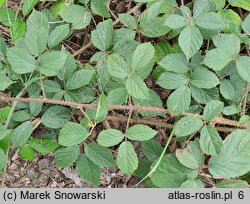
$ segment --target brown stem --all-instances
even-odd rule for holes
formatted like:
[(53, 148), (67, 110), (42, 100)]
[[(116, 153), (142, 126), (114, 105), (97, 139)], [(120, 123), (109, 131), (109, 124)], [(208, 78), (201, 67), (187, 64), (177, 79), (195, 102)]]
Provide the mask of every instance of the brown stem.
[[(90, 42), (89, 43), (85, 45), (81, 48), (73, 53), (74, 58), (76, 56), (77, 56), (83, 52), (87, 49), (91, 47), (93, 44), (94, 43)], [(134, 7), (127, 13), (131, 14), (132, 13), (141, 7), (142, 4), (138, 3), (140, 4), (138, 4)], [(118, 18), (113, 22), (113, 26), (114, 26), (120, 22), (119, 18)]]
[[(95, 104), (83, 104), (72, 102), (63, 101), (44, 98), (10, 98), (2, 96), (0, 96), (0, 101), (5, 101), (32, 102), (38, 102), (50, 104), (61, 105), (74, 107), (79, 109), (84, 108), (93, 109), (97, 109), (97, 105)], [(132, 105), (127, 106), (123, 105), (108, 105), (109, 110), (121, 110), (142, 111), (157, 112), (161, 113), (170, 114), (170, 113), (167, 109), (156, 107)], [(245, 129), (247, 125), (241, 124), (237, 121), (228, 119), (221, 117), (217, 117), (212, 121), (218, 124), (231, 126), (244, 129)], [(190, 116), (197, 117), (203, 120), (203, 116), (197, 114), (189, 113), (184, 113), (183, 116)]]

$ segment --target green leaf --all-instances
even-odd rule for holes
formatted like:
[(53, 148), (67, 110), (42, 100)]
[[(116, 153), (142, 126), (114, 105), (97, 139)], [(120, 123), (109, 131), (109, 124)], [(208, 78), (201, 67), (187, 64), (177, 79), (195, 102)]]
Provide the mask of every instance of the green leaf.
[(56, 129), (62, 128), (64, 124), (68, 122), (69, 121), (71, 117), (71, 113), (69, 109), (65, 107), (61, 106), (53, 106), (46, 110), (41, 119), (42, 122), (46, 127)]
[(98, 106), (96, 112), (95, 119), (95, 123), (98, 123), (105, 119), (106, 115), (107, 117), (108, 111), (108, 105), (105, 95), (102, 93), (99, 98), (98, 101)]
[(91, 144), (87, 144), (84, 149), (86, 156), (94, 163), (100, 167), (110, 167), (115, 166), (115, 164), (113, 158), (112, 152), (108, 149), (107, 148), (100, 145), (96, 143), (89, 143)]
[(67, 89), (70, 90), (74, 90), (82, 87), (89, 84), (91, 80), (93, 75), (95, 72), (94, 70), (86, 69), (82, 69), (77, 71), (67, 80), (66, 85)]
[(120, 143), (124, 139), (124, 135), (121, 131), (114, 129), (106, 129), (108, 130), (104, 130), (100, 132), (98, 136), (97, 141), (99, 144), (105, 147), (109, 147), (114, 146)]
[(153, 138), (157, 133), (158, 132), (154, 130), (148, 126), (144, 125), (135, 125), (131, 127), (127, 130), (127, 131), (125, 135), (131, 140), (145, 141)]
[(225, 26), (225, 24), (223, 20), (219, 15), (214, 12), (210, 12), (208, 13), (204, 13), (198, 16), (194, 19), (195, 24), (199, 27), (206, 29), (215, 29), (222, 30)]
[(177, 54), (170, 54), (168, 55), (159, 62), (158, 64), (167, 71), (169, 71), (177, 73), (186, 73), (188, 71), (189, 63), (184, 55), (180, 53), (175, 53)]
[(175, 134), (180, 137), (187, 136), (192, 134), (198, 131), (203, 125), (203, 121), (201, 119), (194, 116), (187, 116), (182, 118), (177, 122), (176, 127)]
[(151, 162), (147, 160), (141, 159), (139, 157), (139, 160), (138, 167), (134, 173), (135, 175), (141, 179), (142, 179), (147, 176), (147, 175), (150, 171), (152, 163), (153, 162)]
[(1, 80), (0, 87), (0, 91), (4, 91), (6, 89), (12, 84), (15, 83), (7, 76), (6, 75), (3, 71), (0, 71), (0, 82)]
[(209, 102), (208, 102), (205, 107), (203, 114), (204, 119), (207, 121), (211, 121), (217, 116), (220, 114), (224, 107), (224, 103), (218, 100), (213, 100)]
[(200, 145), (203, 152), (208, 155), (216, 155), (220, 153), (222, 148), (223, 142), (218, 132), (215, 128), (210, 125), (207, 125), (203, 127), (200, 134)]
[(0, 123), (2, 123), (7, 119), (9, 114), (11, 110), (12, 109), (8, 106), (5, 107), (1, 108), (0, 109)]
[(147, 159), (151, 161), (155, 161), (160, 157), (163, 150), (163, 149), (160, 143), (152, 139), (150, 140), (144, 141), (141, 143), (141, 147), (144, 154), (147, 158)]
[(91, 0), (91, 6), (90, 4), (91, 8), (90, 6), (92, 12), (103, 17), (110, 17), (110, 14), (108, 9), (110, 1), (109, 3), (109, 0)]
[(193, 10), (193, 15), (195, 18), (200, 15), (204, 13), (205, 13), (209, 12), (214, 11), (215, 7), (213, 1), (200, 0), (196, 0), (194, 3)]
[(17, 112), (13, 113), (12, 118), (14, 121), (21, 122), (26, 121), (31, 119), (31, 115), (29, 111), (26, 109), (25, 110), (15, 111)]
[(120, 56), (116, 54), (112, 54), (111, 56), (110, 54), (107, 60), (107, 62), (108, 70), (109, 74), (117, 78), (121, 78), (122, 79), (128, 77), (128, 76), (131, 71), (126, 61)]
[(21, 19), (18, 18), (16, 21), (11, 24), (10, 28), (10, 32), (12, 40), (15, 41), (24, 37), (26, 30), (26, 26), (25, 22)]
[(47, 16), (41, 12), (35, 11), (33, 11), (31, 15), (29, 17), (27, 21), (27, 31), (25, 35), (24, 41), (26, 49), (32, 54), (36, 56), (39, 56), (46, 48), (46, 46), (49, 34), (49, 24)]
[(117, 161), (118, 168), (125, 173), (129, 175), (133, 173), (138, 167), (138, 159), (135, 151), (131, 143), (127, 141), (125, 141), (119, 146), (118, 150)]
[(242, 24), (242, 27), (245, 33), (248, 33), (246, 34), (250, 35), (250, 14), (247, 15), (249, 16), (247, 16)]
[(241, 23), (242, 21), (239, 15), (234, 11), (230, 9), (225, 9), (227, 10), (219, 10), (218, 13), (223, 19), (226, 25), (226, 26), (223, 31), (227, 33), (234, 33), (232, 32), (240, 33), (241, 31)]
[[(30, 98), (38, 98), (40, 97), (41, 89), (40, 84), (36, 83), (32, 83), (28, 88), (28, 93)], [(34, 116), (36, 116), (42, 111), (43, 103), (37, 102), (29, 102), (30, 113)]]
[(65, 124), (60, 131), (58, 139), (59, 144), (69, 147), (72, 146), (79, 144), (88, 138), (88, 133), (86, 129), (80, 125), (76, 123), (70, 122), (69, 122)]
[(14, 10), (7, 8), (0, 8), (0, 23), (6, 26), (11, 26), (11, 23), (15, 21), (16, 15)]
[(236, 66), (239, 74), (242, 78), (248, 82), (250, 82), (250, 68), (249, 70), (250, 57), (244, 56), (242, 56), (238, 58), (236, 62)]
[(167, 72), (163, 72), (165, 73), (161, 74), (156, 83), (160, 86), (165, 89), (176, 89), (182, 86), (183, 86), (187, 85), (188, 81), (188, 76), (185, 74), (179, 73)]
[(210, 71), (205, 68), (196, 68), (192, 73), (190, 79), (190, 83), (195, 86), (199, 88), (210, 89), (217, 86), (220, 82), (218, 78), (214, 73)]
[(43, 154), (44, 155), (52, 152), (60, 146), (54, 139), (29, 139), (28, 142), (29, 146), (33, 148), (35, 150), (40, 154)]
[(178, 160), (175, 155), (171, 154), (167, 156), (163, 156), (163, 157), (160, 164), (156, 170), (155, 170), (151, 176), (151, 179), (155, 185), (156, 184), (158, 187), (165, 188), (177, 188), (181, 186), (183, 182), (185, 182), (188, 178), (188, 174), (195, 172), (195, 170), (190, 169), (181, 164)]
[(25, 0), (23, 1), (23, 5), (22, 9), (23, 15), (27, 16), (32, 10), (34, 7), (39, 1), (40, 0)]
[(199, 102), (197, 103), (205, 104), (212, 100), (215, 100), (219, 98), (219, 94), (217, 89), (216, 88), (210, 89), (201, 89), (191, 85), (190, 87), (191, 89), (191, 94), (195, 101)]
[(209, 161), (209, 171), (213, 176), (218, 177), (229, 178), (233, 178), (241, 176), (245, 174), (250, 171), (250, 132), (245, 130), (237, 130), (228, 135), (226, 139), (224, 140), (223, 145), (221, 152), (217, 155), (212, 157)]
[(31, 135), (33, 131), (32, 128), (32, 123), (30, 121), (26, 121), (28, 122), (25, 122), (20, 125), (16, 128), (14, 130), (12, 134), (12, 136), (11, 140), (14, 145), (14, 146), (18, 147), (16, 146), (21, 146), (25, 144), (26, 144), (26, 143)]
[(0, 123), (0, 140), (4, 139), (10, 132), (5, 126)]
[(94, 45), (94, 46), (103, 51), (107, 50), (111, 47), (113, 35), (113, 27), (112, 20), (111, 19), (101, 22), (97, 25), (95, 30), (91, 32), (91, 39)]
[(231, 80), (223, 79), (222, 81), (221, 79), (220, 88), (220, 92), (224, 98), (230, 100), (234, 100), (236, 97), (236, 92), (237, 92), (236, 88), (233, 84)]
[(188, 59), (192, 57), (200, 48), (203, 42), (203, 38), (199, 30), (196, 26), (188, 26), (182, 30), (178, 39), (179, 44), (183, 52)]
[(189, 142), (187, 146), (183, 149), (177, 149), (176, 152), (176, 156), (179, 162), (185, 166), (191, 169), (197, 169), (203, 165), (205, 160), (204, 154), (202, 152), (200, 148), (199, 140), (197, 138), (195, 141)]
[(78, 161), (77, 163), (76, 170), (78, 174), (79, 174), (81, 178), (91, 183), (96, 186), (98, 185), (101, 174), (100, 168), (88, 159), (86, 155), (82, 155)]
[(0, 147), (0, 176), (1, 174), (1, 173), (5, 165), (6, 157), (5, 153)]
[(166, 20), (165, 24), (172, 29), (180, 29), (186, 26), (188, 22), (186, 20), (183, 16), (172, 14), (171, 16), (170, 14)]
[(167, 106), (171, 113), (171, 114), (175, 115), (179, 115), (182, 114), (188, 110), (190, 106), (191, 100), (191, 96), (190, 89), (186, 86), (181, 86), (172, 93), (171, 94), (168, 98), (167, 101)]
[(138, 99), (143, 99), (148, 100), (149, 96), (149, 93), (148, 88), (142, 79), (138, 76), (134, 74), (130, 76), (129, 76), (126, 81), (126, 88), (128, 92), (128, 94)]
[(244, 9), (248, 11), (250, 11), (250, 2), (247, 0), (228, 0), (229, 4), (235, 7), (239, 7)]
[(69, 25), (67, 24), (63, 24), (65, 25), (60, 25), (55, 28), (50, 34), (48, 38), (48, 46), (51, 48), (55, 47), (58, 44), (62, 41), (69, 35), (70, 31)]
[(19, 149), (18, 153), (21, 157), (29, 161), (33, 161), (35, 157), (35, 154), (34, 149), (29, 146), (23, 146)]
[(7, 58), (11, 66), (11, 69), (18, 74), (23, 74), (31, 72), (35, 70), (36, 68), (36, 62), (35, 60), (25, 49), (16, 47), (12, 47), (7, 49)]
[(71, 4), (73, 5), (66, 6), (65, 5), (60, 13), (60, 17), (61, 16), (63, 20), (69, 23), (72, 23), (73, 27), (73, 29), (81, 29), (85, 28), (90, 24), (91, 18), (91, 13), (89, 12), (83, 7), (79, 5), (77, 5)]
[(67, 57), (67, 55), (62, 51), (52, 51), (41, 55), (39, 59), (38, 58), (39, 68), (40, 72), (46, 76), (55, 76), (59, 70), (63, 67), (66, 61)]
[(215, 185), (217, 189), (218, 188), (249, 188), (248, 185), (249, 184), (245, 181), (241, 180), (230, 180), (228, 181), (222, 181), (218, 183)]
[(131, 15), (127, 13), (121, 13), (123, 14), (119, 14), (118, 16), (120, 20), (121, 23), (131, 29), (136, 29), (137, 27), (137, 23), (135, 18)]
[(205, 57), (204, 60), (204, 64), (209, 67), (216, 71), (219, 71), (223, 69), (231, 60), (231, 53), (226, 52), (222, 49), (216, 48), (217, 49), (213, 49), (207, 52)]
[(182, 184), (180, 187), (181, 188), (204, 188), (204, 184), (202, 183), (203, 182), (197, 179), (193, 180), (195, 179), (190, 179), (188, 180), (183, 183)]
[(152, 59), (154, 57), (155, 51), (153, 45), (150, 43), (145, 43), (138, 45), (136, 48), (132, 58), (132, 67), (134, 70), (138, 70), (145, 67)]
[(62, 148), (56, 151), (54, 156), (55, 158), (56, 166), (59, 167), (68, 167), (72, 165), (78, 158), (80, 154), (80, 150), (79, 147), (75, 146), (71, 146), (73, 147)]
[(127, 90), (125, 88), (121, 87), (120, 88), (116, 88), (110, 91), (106, 99), (108, 104), (117, 105), (121, 105), (126, 102), (126, 101), (128, 97)]

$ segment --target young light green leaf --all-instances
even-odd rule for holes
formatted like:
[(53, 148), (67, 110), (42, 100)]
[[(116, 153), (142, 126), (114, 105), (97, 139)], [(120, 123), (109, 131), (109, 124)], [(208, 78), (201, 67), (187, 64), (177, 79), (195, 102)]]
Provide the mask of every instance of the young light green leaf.
[(187, 116), (182, 118), (177, 122), (175, 132), (175, 134), (179, 137), (187, 136), (192, 134), (198, 131), (203, 125), (203, 121), (200, 119), (194, 116)]
[(123, 14), (119, 14), (118, 16), (122, 24), (126, 26), (131, 29), (136, 29), (137, 27), (137, 23), (134, 17), (127, 13), (121, 13)]
[(8, 49), (7, 50), (7, 58), (11, 66), (11, 69), (18, 74), (25, 74), (34, 71), (36, 68), (36, 62), (35, 60), (25, 49), (17, 47), (13, 47)]
[(126, 81), (126, 88), (128, 92), (128, 94), (138, 99), (143, 99), (148, 100), (149, 96), (149, 92), (147, 87), (143, 80), (138, 76), (134, 74), (130, 76), (129, 76)]
[(131, 127), (127, 130), (127, 131), (125, 135), (130, 139), (132, 140), (145, 141), (153, 138), (157, 133), (158, 132), (154, 130), (148, 126), (144, 125), (135, 125)]
[(46, 76), (55, 76), (59, 70), (63, 67), (66, 61), (67, 57), (66, 53), (62, 51), (52, 51), (41, 55), (39, 59), (38, 58), (39, 68), (40, 72)]
[(172, 29), (180, 29), (186, 26), (188, 22), (186, 20), (183, 16), (172, 14), (173, 15), (169, 15), (166, 20), (165, 24)]
[(244, 56), (242, 56), (238, 58), (236, 62), (236, 66), (239, 74), (242, 78), (248, 82), (250, 82), (250, 68), (249, 70), (250, 57)]
[(100, 167), (110, 167), (115, 166), (115, 164), (113, 158), (112, 152), (108, 149), (107, 148), (100, 145), (96, 143), (89, 143), (91, 144), (87, 144), (84, 149), (86, 156), (94, 163)]
[(91, 80), (93, 75), (95, 72), (94, 70), (86, 69), (82, 69), (77, 71), (67, 80), (66, 85), (67, 89), (69, 90), (73, 90), (78, 89), (84, 86), (89, 84)]
[(86, 155), (82, 155), (78, 161), (77, 163), (76, 170), (78, 174), (79, 174), (81, 178), (97, 186), (99, 182), (101, 172), (99, 167), (89, 160)]
[(56, 166), (59, 167), (68, 167), (70, 166), (76, 161), (80, 154), (80, 150), (79, 147), (75, 146), (70, 147), (62, 148), (56, 151), (54, 156), (55, 158)]
[(250, 11), (250, 2), (247, 0), (228, 0), (228, 1), (231, 6), (238, 7), (242, 8), (248, 11)]
[(128, 77), (128, 75), (131, 71), (126, 61), (120, 56), (116, 54), (112, 54), (111, 56), (110, 54), (107, 60), (107, 62), (108, 70), (109, 74), (117, 78), (121, 78), (122, 79)]
[(207, 125), (202, 128), (200, 138), (200, 145), (203, 152), (208, 155), (216, 155), (220, 153), (222, 148), (223, 142), (219, 134), (215, 128), (210, 125)]
[(188, 59), (192, 57), (200, 48), (203, 42), (203, 38), (199, 30), (196, 26), (188, 26), (182, 30), (178, 39), (179, 44), (183, 52)]
[(124, 135), (121, 131), (114, 129), (109, 129), (101, 131), (99, 135), (98, 134), (97, 142), (101, 145), (105, 147), (109, 147), (114, 146), (120, 143), (124, 139)]
[(196, 169), (200, 167), (204, 164), (205, 158), (200, 148), (199, 140), (197, 138), (195, 141), (189, 142), (189, 144), (183, 149), (177, 149), (176, 152), (176, 156), (179, 162), (185, 166), (191, 169)]
[(12, 23), (10, 27), (10, 31), (11, 37), (13, 41), (17, 41), (19, 39), (23, 38), (25, 34), (26, 30), (26, 26), (25, 22), (21, 19), (18, 18), (15, 22)]
[(190, 83), (195, 86), (199, 88), (210, 89), (216, 87), (220, 82), (217, 76), (212, 72), (205, 68), (197, 68), (196, 70), (195, 68), (191, 75), (190, 79)]
[(71, 117), (71, 113), (69, 109), (65, 107), (61, 106), (53, 106), (51, 107), (45, 111), (41, 119), (42, 122), (46, 127), (56, 129), (62, 128), (64, 124), (68, 122), (69, 121)]
[(14, 130), (12, 134), (12, 136), (11, 140), (14, 145), (14, 146), (18, 147), (16, 146), (21, 146), (25, 144), (27, 142), (33, 131), (32, 128), (32, 123), (30, 121), (26, 121), (28, 122), (25, 122), (20, 125), (16, 128)]
[(209, 161), (209, 171), (213, 176), (227, 178), (233, 178), (241, 176), (245, 174), (250, 171), (250, 132), (246, 130), (237, 130), (228, 135), (226, 139), (224, 140), (223, 145), (221, 152), (217, 155), (213, 156)]
[(18, 153), (21, 157), (29, 161), (33, 161), (35, 157), (35, 153), (34, 149), (29, 146), (23, 146), (19, 149)]
[(58, 139), (59, 144), (69, 147), (72, 146), (79, 144), (88, 138), (88, 133), (86, 129), (80, 125), (76, 123), (70, 122), (69, 122), (65, 124), (60, 131)]
[(203, 114), (204, 119), (207, 121), (212, 121), (216, 116), (220, 114), (224, 107), (224, 103), (218, 100), (213, 100), (209, 102), (208, 102), (205, 107)]
[(73, 27), (73, 29), (80, 29), (85, 28), (90, 24), (91, 18), (91, 13), (89, 12), (83, 7), (79, 5), (72, 4), (68, 6), (64, 6), (60, 14), (63, 20), (64, 20), (69, 23), (72, 23)]
[(152, 139), (150, 140), (144, 141), (141, 143), (141, 147), (144, 154), (148, 159), (148, 160), (152, 161), (156, 161), (157, 158), (159, 158), (163, 150), (163, 149), (160, 143)]
[(180, 187), (182, 183), (186, 181), (188, 178), (188, 174), (193, 173), (196, 171), (186, 167), (179, 162), (175, 155), (171, 154), (167, 156), (163, 156), (163, 158), (160, 164), (156, 170), (155, 170), (151, 176), (153, 183), (162, 188), (176, 188)]
[(167, 106), (171, 113), (171, 114), (176, 115), (182, 114), (188, 110), (190, 106), (191, 100), (191, 94), (190, 89), (186, 86), (181, 86), (172, 93), (168, 98), (167, 102)]
[(138, 159), (135, 151), (131, 143), (127, 141), (125, 141), (119, 146), (118, 150), (117, 161), (118, 168), (125, 173), (129, 175), (133, 173), (138, 167)]
[(99, 98), (98, 102), (98, 106), (96, 112), (95, 119), (95, 123), (98, 123), (105, 119), (106, 115), (107, 117), (108, 111), (108, 104), (106, 98), (106, 96), (102, 93)]
[(36, 4), (37, 4), (39, 0), (25, 0), (27, 1), (23, 1), (23, 5), (22, 9), (23, 15), (27, 16), (32, 10)]
[[(2, 151), (4, 150), (0, 148), (0, 172), (2, 172), (3, 169), (5, 165), (6, 156), (4, 151)], [(0, 174), (1, 176), (1, 173)]]
[(167, 71), (169, 71), (177, 73), (185, 73), (187, 72), (189, 67), (189, 63), (184, 55), (180, 53), (175, 53), (177, 54), (170, 54), (168, 55), (159, 62), (158, 64)]
[(138, 70), (145, 67), (152, 59), (154, 57), (155, 51), (153, 45), (150, 43), (144, 43), (137, 46), (133, 55), (132, 62), (132, 67), (134, 70)]
[(110, 19), (105, 21), (104, 21), (100, 23), (97, 25), (95, 30), (91, 32), (91, 39), (94, 45), (94, 46), (103, 51), (107, 50), (111, 47), (113, 35), (113, 29), (112, 20)]
[(4, 139), (10, 132), (5, 126), (0, 123), (0, 140)]
[(60, 25), (55, 28), (50, 34), (48, 38), (48, 46), (51, 48), (55, 47), (58, 44), (62, 41), (69, 35), (70, 31), (69, 25), (67, 24), (63, 24), (65, 25)]
[(41, 154), (45, 155), (50, 153), (52, 152), (59, 147), (61, 146), (57, 143), (57, 141), (53, 139), (29, 139), (28, 142), (29, 146), (31, 147), (40, 154)]
[(222, 30), (225, 26), (225, 24), (223, 20), (219, 15), (214, 12), (210, 12), (208, 13), (204, 13), (198, 16), (194, 19), (195, 24), (199, 27), (206, 29), (215, 29)]

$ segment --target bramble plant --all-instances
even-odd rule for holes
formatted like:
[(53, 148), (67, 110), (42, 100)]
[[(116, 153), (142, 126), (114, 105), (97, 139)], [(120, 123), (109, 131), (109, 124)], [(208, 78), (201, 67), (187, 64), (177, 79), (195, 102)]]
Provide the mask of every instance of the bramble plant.
[[(113, 9), (111, 0), (61, 0), (50, 2), (47, 6), (37, 0), (21, 1), (18, 9), (10, 8), (6, 0), (0, 0), (0, 24), (3, 29), (0, 39), (0, 169), (3, 174), (3, 186), (8, 162), (10, 149), (16, 148), (20, 157), (32, 162), (37, 154), (44, 155), (53, 153), (56, 166), (60, 168), (73, 167), (81, 178), (94, 186), (98, 186), (103, 167), (115, 167), (127, 175), (139, 177), (135, 187), (143, 181), (146, 187), (175, 187), (192, 188), (215, 187), (248, 187), (250, 180), (250, 97), (249, 93), (250, 73), (250, 0), (200, 0), (188, 1), (164, 0), (135, 0), (128, 5), (127, 12)], [(38, 127), (43, 128), (43, 133), (39, 133)]]

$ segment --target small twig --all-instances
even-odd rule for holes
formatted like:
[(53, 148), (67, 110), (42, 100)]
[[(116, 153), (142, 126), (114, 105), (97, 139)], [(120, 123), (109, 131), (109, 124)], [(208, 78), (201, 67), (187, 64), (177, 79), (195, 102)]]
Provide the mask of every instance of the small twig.
[[(129, 110), (129, 113), (126, 126), (126, 132), (128, 130), (130, 121), (132, 114), (132, 110)], [(129, 97), (128, 103), (129, 101), (129, 106), (132, 106), (131, 97)]]

